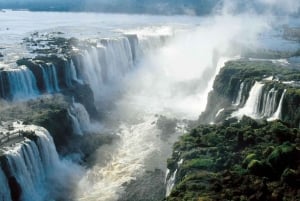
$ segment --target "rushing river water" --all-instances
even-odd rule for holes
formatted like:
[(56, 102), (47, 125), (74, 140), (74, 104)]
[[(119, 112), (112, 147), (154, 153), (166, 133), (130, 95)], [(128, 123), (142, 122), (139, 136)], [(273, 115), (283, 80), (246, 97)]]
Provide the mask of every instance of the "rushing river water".
[[(126, 185), (137, 178), (141, 178), (148, 171), (159, 170), (166, 172), (166, 160), (170, 155), (172, 146), (179, 135), (185, 132), (186, 120), (196, 120), (198, 116), (205, 108), (208, 93), (212, 88), (212, 82), (220, 69), (228, 59), (239, 55), (242, 47), (259, 47), (262, 39), (258, 37), (260, 33), (270, 30), (270, 24), (261, 16), (251, 16), (247, 15), (206, 17), (168, 16), (126, 15), (107, 14), (32, 12), (24, 11), (7, 11), (0, 13), (0, 42), (1, 51), (4, 55), (0, 64), (8, 68), (13, 65), (17, 58), (31, 55), (22, 43), (22, 39), (37, 31), (42, 33), (61, 32), (64, 37), (76, 37), (80, 39), (120, 38), (124, 34), (136, 34), (140, 41), (146, 42), (141, 46), (143, 54), (136, 63), (132, 63), (130, 67), (126, 66), (130, 71), (125, 74), (121, 74), (102, 86), (99, 86), (98, 77), (92, 77), (96, 59), (86, 53), (84, 69), (92, 73), (87, 74), (87, 80), (96, 96), (96, 105), (104, 118), (92, 129), (97, 129), (101, 133), (109, 133), (119, 137), (111, 144), (102, 146), (93, 154), (93, 161), (92, 165), (84, 169), (80, 180), (74, 191), (75, 200), (94, 201), (111, 201), (118, 200), (126, 190)], [(131, 58), (121, 53), (120, 47), (116, 46), (112, 51), (111, 64), (114, 68), (122, 68)], [(168, 36), (167, 42), (155, 44), (157, 40), (151, 38), (159, 38), (163, 36)], [(280, 45), (293, 46), (295, 45), (284, 40), (279, 40)], [(260, 36), (271, 38), (276, 36), (266, 34)], [(112, 64), (117, 60), (124, 62)], [(112, 70), (111, 74), (118, 72)]]

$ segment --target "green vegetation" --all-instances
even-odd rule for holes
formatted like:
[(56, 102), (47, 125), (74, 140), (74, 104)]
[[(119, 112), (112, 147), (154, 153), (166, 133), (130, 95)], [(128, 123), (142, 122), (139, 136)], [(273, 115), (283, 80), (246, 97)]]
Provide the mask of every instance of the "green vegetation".
[(67, 111), (68, 107), (68, 103), (63, 96), (58, 95), (51, 97), (43, 97), (37, 100), (34, 100), (22, 103), (17, 103), (13, 105), (8, 105), (2, 102), (0, 112), (1, 113), (0, 118), (1, 121), (13, 121), (17, 119), (24, 122), (24, 124), (32, 124), (44, 127), (52, 134), (53, 138), (58, 149), (65, 149), (68, 143), (73, 132), (71, 119), (70, 121)]
[[(191, 195), (190, 200), (235, 200), (240, 201), (245, 200), (258, 201), (273, 200), (277, 201), (286, 200), (293, 201), (300, 200), (298, 189), (300, 185), (300, 132), (298, 128), (300, 120), (300, 84), (300, 71), (291, 65), (285, 66), (266, 61), (257, 61), (239, 60), (227, 62), (215, 80), (214, 89), (210, 94), (206, 111), (199, 117), (199, 124), (206, 124), (213, 121), (219, 124), (214, 126), (203, 125), (191, 131), (189, 135), (193, 136), (194, 142), (191, 141), (191, 137), (184, 136), (173, 148), (181, 154), (173, 155), (173, 159), (185, 158), (188, 152), (187, 147), (193, 147), (193, 151), (201, 149), (201, 153), (193, 155), (189, 154), (189, 161), (197, 161), (207, 157), (215, 163), (205, 170), (201, 165), (198, 169), (193, 166), (175, 166), (178, 170), (176, 183), (186, 188), (180, 188), (183, 192), (178, 192), (177, 185), (167, 200), (185, 200), (185, 195)], [(264, 83), (264, 90), (269, 91), (273, 88), (279, 91), (275, 99), (280, 100), (283, 90), (287, 89), (282, 106), (282, 121), (267, 122), (264, 118), (258, 122), (244, 116), (240, 123), (233, 119), (227, 119), (237, 107), (232, 104), (235, 100), (241, 83), (244, 82), (242, 105), (247, 100), (250, 90), (256, 80)], [(206, 181), (206, 187), (196, 190), (188, 186), (195, 186), (195, 179), (189, 180), (189, 175), (199, 175), (201, 171), (205, 176), (196, 178), (198, 182)], [(221, 114), (216, 119), (215, 115), (222, 108), (224, 108)], [(271, 75), (276, 80), (263, 80)], [(209, 177), (207, 173), (215, 174), (215, 177)], [(297, 81), (288, 83), (283, 81)], [(214, 151), (209, 150), (214, 146)], [(205, 130), (210, 132), (202, 132)]]
[[(174, 150), (172, 158), (168, 160), (168, 168), (173, 172), (177, 168), (176, 181), (176, 185), (167, 200), (171, 201), (196, 200), (194, 201), (229, 200), (299, 200), (300, 196), (297, 190), (300, 183), (300, 129), (292, 128), (282, 121), (268, 122), (265, 121), (257, 122), (245, 116), (240, 122), (233, 121), (231, 122), (227, 121), (219, 125), (201, 125), (182, 136), (178, 142), (174, 145)], [(182, 164), (177, 163), (182, 160)]]
[[(212, 122), (218, 123), (227, 119), (236, 108), (242, 106), (246, 101), (248, 99), (249, 93), (255, 81), (264, 82), (264, 91), (268, 91), (273, 88), (279, 91), (276, 99), (278, 102), (284, 89), (287, 89), (284, 100), (282, 118), (284, 121), (289, 123), (293, 126), (298, 126), (300, 119), (300, 109), (299, 105), (300, 99), (300, 88), (298, 83), (300, 82), (300, 70), (291, 65), (287, 66), (273, 63), (270, 61), (251, 61), (244, 59), (233, 61), (227, 62), (214, 81), (213, 90), (209, 95), (206, 110), (201, 115), (199, 119), (199, 124), (206, 124)], [(242, 82), (244, 85), (241, 100), (241, 106), (234, 106), (233, 103), (235, 102)], [(265, 78), (273, 76), (274, 80), (264, 80)], [(216, 115), (220, 109), (224, 110), (216, 117)], [(284, 83), (287, 81), (295, 81), (292, 83)]]

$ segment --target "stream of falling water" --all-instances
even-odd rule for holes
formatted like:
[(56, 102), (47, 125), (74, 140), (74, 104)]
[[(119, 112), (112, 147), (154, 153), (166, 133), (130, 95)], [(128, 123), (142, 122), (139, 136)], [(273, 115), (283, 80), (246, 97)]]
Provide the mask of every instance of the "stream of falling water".
[[(117, 101), (115, 110), (110, 112), (110, 121), (120, 122), (109, 129), (120, 137), (113, 145), (101, 147), (96, 154), (98, 163), (97, 165), (87, 171), (86, 175), (80, 182), (80, 196), (78, 200), (85, 201), (113, 201), (118, 200), (119, 196), (124, 192), (125, 188), (123, 184), (127, 184), (131, 181), (143, 175), (147, 170), (152, 171), (157, 168), (164, 171), (166, 170), (166, 160), (171, 153), (172, 146), (180, 134), (184, 133), (185, 129), (185, 123), (179, 120), (174, 131), (169, 131), (172, 133), (164, 133), (156, 126), (161, 114), (171, 118), (192, 119), (196, 119), (199, 112), (205, 106), (208, 92), (212, 87), (213, 80), (209, 82), (204, 90), (197, 91), (192, 95), (185, 96), (181, 94), (177, 96), (166, 93), (159, 93), (158, 91), (162, 86), (168, 88), (163, 90), (164, 92), (169, 91), (174, 84), (170, 82), (162, 84), (158, 82), (155, 84), (151, 82), (138, 89), (134, 84), (130, 83), (131, 77), (129, 77), (124, 81), (126, 90), (121, 99)], [(216, 68), (216, 72), (212, 77), (212, 79), (228, 59), (224, 58), (220, 58)], [(154, 79), (154, 74), (149, 73), (150, 80)], [(146, 71), (142, 70), (133, 76), (137, 76)], [(107, 161), (103, 162), (103, 158), (109, 158)], [(162, 138), (167, 134), (168, 138)], [(197, 88), (195, 85), (191, 88)]]
[[(113, 144), (100, 147), (95, 154), (96, 161), (94, 166), (87, 170), (85, 175), (79, 183), (76, 193), (77, 199), (81, 201), (114, 201), (119, 199), (125, 189), (124, 185), (141, 176), (148, 170), (158, 169), (166, 171), (166, 159), (170, 156), (172, 146), (178, 136), (185, 131), (184, 119), (195, 120), (205, 108), (208, 94), (212, 87), (215, 76), (227, 60), (238, 53), (230, 49), (232, 42), (242, 34), (245, 40), (252, 39), (262, 27), (253, 29), (245, 28), (244, 24), (248, 22), (243, 19), (227, 18), (216, 18), (210, 23), (206, 23), (195, 30), (180, 34), (165, 46), (145, 58), (135, 70), (127, 75), (119, 84), (122, 88), (117, 90), (119, 94), (116, 99), (110, 101), (114, 106), (106, 112), (106, 118), (102, 123), (108, 132), (113, 133), (120, 137)], [(163, 138), (164, 132), (156, 126), (161, 115), (171, 119), (178, 119), (175, 129), (169, 133), (167, 138)], [(231, 29), (227, 29), (230, 24)]]

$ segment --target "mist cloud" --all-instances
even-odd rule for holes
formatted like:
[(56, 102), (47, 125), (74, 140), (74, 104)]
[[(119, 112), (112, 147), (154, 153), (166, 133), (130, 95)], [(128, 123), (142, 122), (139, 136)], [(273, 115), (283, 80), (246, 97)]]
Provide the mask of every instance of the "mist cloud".
[(270, 7), (268, 8), (275, 9), (277, 11), (281, 11), (287, 13), (294, 13), (299, 12), (300, 5), (300, 1), (298, 0), (264, 0), (258, 0), (258, 2), (264, 5)]

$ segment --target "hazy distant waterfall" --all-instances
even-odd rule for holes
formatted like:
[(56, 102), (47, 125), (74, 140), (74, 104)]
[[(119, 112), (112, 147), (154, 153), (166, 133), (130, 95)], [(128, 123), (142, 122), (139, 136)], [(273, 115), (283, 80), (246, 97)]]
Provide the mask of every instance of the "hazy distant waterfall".
[(37, 88), (36, 81), (36, 80), (33, 74), (28, 68), (24, 66), (21, 66), (17, 68), (10, 69), (6, 71), (7, 75), (7, 79), (8, 81), (10, 98), (13, 100), (21, 100), (30, 98), (35, 96), (39, 93)]
[(142, 57), (140, 56), (145, 55), (151, 51), (161, 47), (164, 45), (168, 37), (169, 36), (156, 35), (152, 35), (154, 36), (139, 36), (139, 57)]

